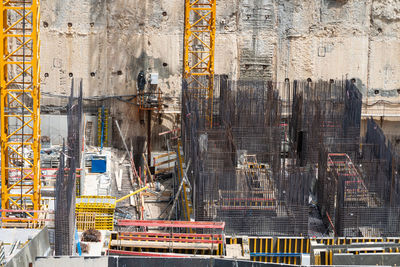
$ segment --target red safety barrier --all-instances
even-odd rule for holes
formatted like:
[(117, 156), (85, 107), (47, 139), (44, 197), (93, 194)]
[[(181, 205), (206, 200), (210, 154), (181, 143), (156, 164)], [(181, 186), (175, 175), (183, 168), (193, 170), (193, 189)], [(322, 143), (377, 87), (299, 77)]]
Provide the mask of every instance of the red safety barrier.
[(132, 237), (120, 237), (121, 240), (127, 240), (144, 241), (148, 241), (167, 242), (171, 242), (190, 243), (204, 243), (211, 244), (209, 243), (216, 244), (221, 244), (224, 242), (221, 240), (217, 240), (197, 239), (192, 239), (178, 238), (158, 237), (141, 237), (135, 236), (137, 237), (130, 236)]
[(160, 233), (140, 232), (120, 232), (119, 235), (120, 237), (139, 236), (151, 236), (156, 237), (160, 236), (169, 237), (174, 237), (193, 238), (199, 238), (197, 237), (204, 238), (213, 238), (217, 237), (222, 238), (222, 235), (218, 234), (196, 234), (176, 233)]
[(160, 227), (183, 228), (191, 228), (196, 229), (194, 228), (214, 229), (218, 229), (223, 230), (225, 227), (225, 222), (202, 222), (180, 221), (168, 221), (148, 220), (118, 220), (118, 225), (121, 226), (126, 226), (149, 227)]

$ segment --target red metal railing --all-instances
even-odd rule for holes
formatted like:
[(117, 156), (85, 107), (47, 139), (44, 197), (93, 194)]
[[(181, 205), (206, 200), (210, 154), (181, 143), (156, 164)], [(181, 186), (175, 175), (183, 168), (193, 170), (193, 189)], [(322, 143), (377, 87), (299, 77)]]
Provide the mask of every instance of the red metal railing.
[(225, 222), (202, 222), (180, 221), (168, 221), (148, 220), (118, 220), (118, 225), (121, 226), (126, 226), (149, 227), (160, 227), (183, 228), (188, 228), (197, 229), (201, 228), (208, 229), (217, 229), (224, 230), (225, 226)]

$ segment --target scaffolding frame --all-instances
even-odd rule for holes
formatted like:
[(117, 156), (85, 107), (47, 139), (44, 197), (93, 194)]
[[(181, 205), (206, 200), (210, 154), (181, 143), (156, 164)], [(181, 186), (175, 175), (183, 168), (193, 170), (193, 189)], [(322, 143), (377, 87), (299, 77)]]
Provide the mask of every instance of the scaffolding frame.
[[(1, 173), (2, 195), (1, 204), (4, 209), (23, 210), (29, 209), (40, 210), (40, 83), (40, 72), (39, 63), (40, 55), (39, 32), (39, 0), (9, 1), (1, 0), (0, 5), (0, 51), (1, 55), (0, 64), (1, 103), (0, 111), (1, 115)], [(25, 212), (24, 216), (36, 219), (38, 215)], [(8, 217), (12, 214), (2, 211), (2, 217)]]

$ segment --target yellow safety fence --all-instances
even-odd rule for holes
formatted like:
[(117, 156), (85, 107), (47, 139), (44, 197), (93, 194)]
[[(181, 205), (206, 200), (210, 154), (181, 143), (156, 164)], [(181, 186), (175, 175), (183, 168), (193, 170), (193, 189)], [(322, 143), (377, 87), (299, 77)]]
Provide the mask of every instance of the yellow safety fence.
[(114, 220), (114, 215), (116, 204), (116, 198), (107, 196), (83, 196), (76, 198), (76, 219), (77, 227), (78, 231), (84, 231), (89, 229), (104, 230), (113, 230)]

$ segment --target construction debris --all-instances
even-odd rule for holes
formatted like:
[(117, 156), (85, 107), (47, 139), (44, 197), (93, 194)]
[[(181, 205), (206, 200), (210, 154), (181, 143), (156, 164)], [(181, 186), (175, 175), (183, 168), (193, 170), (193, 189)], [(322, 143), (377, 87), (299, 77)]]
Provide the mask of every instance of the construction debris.
[(88, 229), (82, 233), (81, 241), (84, 242), (100, 242), (101, 234), (98, 230), (92, 229)]
[[(89, 251), (89, 246), (91, 245), (84, 243), (80, 243), (81, 251), (81, 253), (88, 253)], [(78, 249), (77, 247), (76, 252), (77, 253), (79, 252)], [(97, 242), (96, 240), (95, 242)]]

